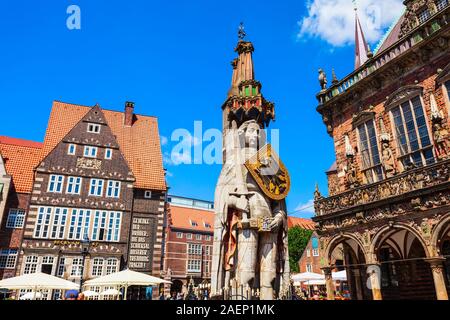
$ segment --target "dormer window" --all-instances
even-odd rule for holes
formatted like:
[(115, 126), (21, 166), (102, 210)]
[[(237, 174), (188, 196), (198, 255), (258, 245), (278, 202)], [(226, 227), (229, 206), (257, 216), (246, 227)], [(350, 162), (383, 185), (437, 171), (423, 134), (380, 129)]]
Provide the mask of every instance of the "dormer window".
[(100, 125), (98, 124), (88, 123), (87, 132), (92, 133), (100, 134), (98, 133), (100, 133)]
[(97, 156), (97, 147), (89, 146), (85, 146), (84, 149), (84, 156), (87, 157), (92, 158), (96, 158)]
[(195, 221), (191, 220), (191, 226), (196, 227), (198, 226), (198, 223)]
[(211, 228), (211, 225), (209, 223), (205, 222), (204, 223), (205, 228)]
[(149, 199), (152, 197), (152, 193), (151, 190), (146, 190), (144, 194), (144, 198)]
[(68, 155), (75, 155), (76, 151), (76, 145), (74, 144), (69, 144), (68, 149)]

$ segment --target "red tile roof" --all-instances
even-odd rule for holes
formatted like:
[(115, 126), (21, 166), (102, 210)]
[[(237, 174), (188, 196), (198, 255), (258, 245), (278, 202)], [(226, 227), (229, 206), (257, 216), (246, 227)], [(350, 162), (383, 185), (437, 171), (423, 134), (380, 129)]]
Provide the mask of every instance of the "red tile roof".
[[(106, 110), (102, 109), (107, 122), (118, 141), (120, 148), (132, 171), (136, 179), (135, 186), (138, 188), (160, 190), (166, 190), (165, 176), (164, 173), (157, 118), (148, 116), (135, 115), (135, 120), (132, 126), (128, 127), (123, 125), (124, 117), (124, 113), (116, 111)], [(48, 124), (41, 156), (41, 159), (45, 158), (79, 121), (84, 117), (91, 107), (55, 101), (54, 101)]]
[(313, 221), (309, 219), (300, 218), (296, 217), (290, 217), (292, 216), (288, 217), (288, 227), (289, 229), (293, 227), (297, 226), (303, 229), (311, 230), (315, 230), (315, 225)]
[[(171, 222), (170, 226), (173, 228), (196, 231), (207, 232), (214, 233), (214, 210), (209, 210), (186, 207), (170, 204), (170, 210)], [(193, 226), (191, 222), (195, 222), (198, 226)], [(210, 227), (206, 227), (204, 223), (209, 224)]]
[(42, 143), (26, 140), (2, 136), (0, 136), (0, 153), (3, 159), (5, 159), (5, 167), (8, 174), (12, 176), (13, 183), (17, 192), (22, 193), (31, 193), (33, 181), (33, 169), (38, 165), (40, 157), (41, 149), (43, 145)]

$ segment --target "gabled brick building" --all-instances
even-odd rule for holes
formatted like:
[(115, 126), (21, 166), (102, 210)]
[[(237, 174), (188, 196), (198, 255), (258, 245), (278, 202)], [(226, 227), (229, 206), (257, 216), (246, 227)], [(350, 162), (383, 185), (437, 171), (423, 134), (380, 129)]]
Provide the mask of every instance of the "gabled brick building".
[(189, 283), (192, 280), (197, 288), (200, 286), (207, 288), (210, 283), (211, 275), (211, 267), (213, 236), (213, 228), (214, 218), (213, 203), (204, 201), (173, 196), (168, 196), (168, 203), (167, 225), (165, 233), (165, 244), (164, 269), (167, 279), (173, 282), (169, 292), (187, 292)]
[(41, 143), (20, 139), (5, 137), (1, 136), (0, 139), (0, 244), (0, 279), (15, 276), (18, 266), (18, 257), (22, 240), (26, 214), (28, 209), (33, 180), (33, 169), (38, 163), (42, 145)]
[(127, 101), (124, 112), (105, 110), (98, 106), (90, 107), (55, 101), (53, 105), (44, 141), (32, 170), (27, 169), (26, 174), (20, 174), (27, 191), (31, 192), (18, 262), (18, 274), (40, 271), (59, 276), (78, 282), (83, 268), (80, 241), (88, 238), (91, 243), (83, 274), (84, 280), (117, 271), (126, 267), (138, 271), (160, 276), (162, 263), (162, 244), (166, 189), (157, 118), (134, 114), (134, 104)]

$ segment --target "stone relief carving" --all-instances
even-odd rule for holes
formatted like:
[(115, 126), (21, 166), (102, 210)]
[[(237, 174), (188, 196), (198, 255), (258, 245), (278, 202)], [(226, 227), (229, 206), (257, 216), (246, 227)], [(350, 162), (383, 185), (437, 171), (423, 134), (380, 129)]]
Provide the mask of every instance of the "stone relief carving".
[[(450, 173), (450, 161), (446, 160), (433, 165), (423, 168), (419, 168), (409, 171), (397, 176), (379, 183), (361, 187), (327, 198), (322, 198), (316, 202), (318, 216), (343, 210), (354, 206), (361, 205), (395, 196), (399, 196), (409, 192), (437, 185), (449, 181)], [(355, 176), (351, 171), (347, 170), (346, 178), (350, 183), (354, 181)]]
[(97, 159), (78, 158), (77, 161), (77, 165), (76, 163), (77, 168), (90, 169), (100, 170), (101, 169), (102, 161)]

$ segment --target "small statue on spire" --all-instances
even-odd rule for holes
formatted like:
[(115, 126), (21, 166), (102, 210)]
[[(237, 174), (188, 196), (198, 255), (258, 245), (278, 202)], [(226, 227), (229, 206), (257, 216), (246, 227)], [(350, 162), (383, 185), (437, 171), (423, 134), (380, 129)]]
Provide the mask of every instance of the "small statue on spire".
[(238, 32), (238, 36), (239, 40), (244, 40), (244, 39), (246, 36), (247, 35), (245, 31), (244, 24), (245, 23), (241, 22), (239, 28)]

